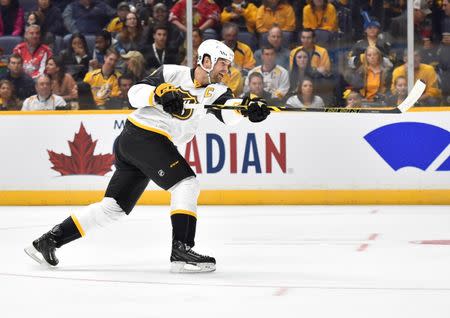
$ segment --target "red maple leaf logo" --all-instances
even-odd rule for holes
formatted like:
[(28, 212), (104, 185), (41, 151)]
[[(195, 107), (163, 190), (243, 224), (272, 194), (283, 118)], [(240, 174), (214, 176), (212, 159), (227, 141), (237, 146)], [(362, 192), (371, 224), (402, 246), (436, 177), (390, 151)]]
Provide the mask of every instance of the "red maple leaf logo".
[(49, 159), (53, 165), (52, 169), (64, 175), (77, 175), (81, 174), (90, 175), (98, 175), (102, 176), (109, 172), (114, 162), (114, 154), (106, 154), (94, 155), (94, 150), (96, 146), (97, 140), (92, 141), (91, 135), (88, 135), (82, 122), (79, 131), (79, 132), (75, 134), (73, 142), (68, 141), (71, 153), (71, 157), (61, 153), (59, 154), (47, 149), (49, 155)]

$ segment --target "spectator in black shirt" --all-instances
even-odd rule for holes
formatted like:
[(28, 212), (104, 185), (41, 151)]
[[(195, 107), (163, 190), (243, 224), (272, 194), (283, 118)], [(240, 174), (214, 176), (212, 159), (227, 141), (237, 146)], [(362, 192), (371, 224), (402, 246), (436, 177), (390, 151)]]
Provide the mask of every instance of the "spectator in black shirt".
[(14, 86), (15, 92), (17, 97), (22, 101), (30, 96), (35, 94), (35, 84), (31, 77), (24, 72), (23, 65), (23, 60), (21, 56), (16, 54), (14, 54), (9, 57), (7, 66), (8, 70), (6, 73), (1, 75), (0, 79), (6, 79), (10, 81)]
[(154, 42), (151, 46), (146, 46), (144, 56), (147, 63), (148, 69), (152, 70), (157, 68), (164, 64), (171, 64), (176, 63), (176, 53), (167, 47), (167, 39), (168, 31), (167, 27), (163, 25), (153, 27), (153, 36)]
[(62, 51), (60, 55), (66, 67), (67, 71), (71, 74), (75, 81), (82, 81), (85, 75), (89, 69), (89, 62), (91, 57), (86, 40), (83, 34), (79, 33), (74, 33), (70, 39), (68, 48)]

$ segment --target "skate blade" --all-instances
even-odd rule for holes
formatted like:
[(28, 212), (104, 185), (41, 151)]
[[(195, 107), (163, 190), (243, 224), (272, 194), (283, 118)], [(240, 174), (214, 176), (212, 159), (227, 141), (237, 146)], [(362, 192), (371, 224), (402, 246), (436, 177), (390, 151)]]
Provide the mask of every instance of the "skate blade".
[(184, 262), (171, 262), (171, 270), (169, 270), (173, 273), (194, 273), (207, 272), (211, 272), (216, 270), (215, 264), (213, 263), (203, 263), (191, 264)]
[(31, 246), (24, 248), (25, 253), (29, 256), (34, 260), (40, 264), (47, 264), (47, 262), (42, 258), (44, 257), (40, 257), (40, 252), (36, 250), (36, 249), (32, 244)]

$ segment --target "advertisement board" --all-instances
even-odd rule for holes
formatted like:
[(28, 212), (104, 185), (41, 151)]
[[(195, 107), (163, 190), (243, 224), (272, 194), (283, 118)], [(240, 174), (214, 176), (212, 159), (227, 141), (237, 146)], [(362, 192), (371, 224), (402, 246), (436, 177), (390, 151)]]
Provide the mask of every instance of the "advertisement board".
[[(210, 193), (211, 199), (204, 198), (206, 203), (317, 203), (333, 203), (333, 198), (337, 198), (334, 203), (346, 203), (347, 197), (358, 203), (369, 202), (372, 195), (374, 203), (386, 202), (376, 194), (389, 193), (390, 197), (397, 192), (398, 202), (403, 202), (401, 193), (407, 197), (422, 193), (425, 200), (429, 193), (436, 197), (434, 203), (450, 201), (450, 112), (412, 112), (407, 114), (275, 113), (262, 123), (254, 124), (244, 120), (235, 126), (226, 126), (211, 115), (202, 122), (194, 140), (178, 148), (196, 173), (204, 194)], [(0, 116), (1, 136), (0, 204), (20, 204), (21, 195), (31, 197), (43, 194), (41, 201), (57, 204), (59, 198), (64, 197), (67, 203), (77, 204), (76, 193), (87, 195), (91, 191), (97, 197), (104, 191), (114, 170), (113, 142), (123, 128), (127, 112), (54, 112), (14, 113)], [(168, 200), (168, 195), (163, 193), (151, 182), (147, 192), (163, 198), (152, 202), (159, 204)], [(250, 193), (247, 198), (258, 197), (258, 192), (264, 194), (266, 201), (244, 200), (245, 193)], [(359, 193), (366, 193), (361, 200), (357, 199)]]

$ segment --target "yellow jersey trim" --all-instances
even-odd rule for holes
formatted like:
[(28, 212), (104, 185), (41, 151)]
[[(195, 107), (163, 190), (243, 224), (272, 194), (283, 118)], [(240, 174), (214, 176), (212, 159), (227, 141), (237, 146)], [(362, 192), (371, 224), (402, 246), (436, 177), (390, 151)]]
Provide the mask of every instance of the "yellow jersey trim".
[[(420, 189), (398, 190), (282, 190), (202, 190), (198, 201), (200, 205), (330, 205), (365, 205), (378, 204), (401, 205), (450, 205), (450, 189), (440, 189), (426, 190)], [(59, 190), (37, 191), (23, 190), (25, 191), (0, 191), (0, 205), (18, 205), (22, 206), (33, 205), (86, 205), (97, 201), (101, 201), (104, 195), (104, 191), (75, 191)], [(170, 204), (170, 193), (162, 190), (146, 190), (137, 203), (143, 205), (165, 205)]]
[(197, 216), (196, 212), (191, 211), (187, 210), (178, 209), (176, 210), (171, 211), (170, 215), (181, 214), (189, 215), (194, 217), (197, 218)]
[(72, 214), (71, 217), (79, 232), (82, 237), (86, 236), (85, 235), (85, 233), (78, 219), (75, 215)]
[(164, 136), (170, 140), (172, 140), (172, 139), (171, 135), (164, 131), (156, 128), (144, 125), (136, 121), (136, 120), (129, 116), (128, 119), (131, 122), (136, 126), (142, 129), (149, 131), (155, 132)]

